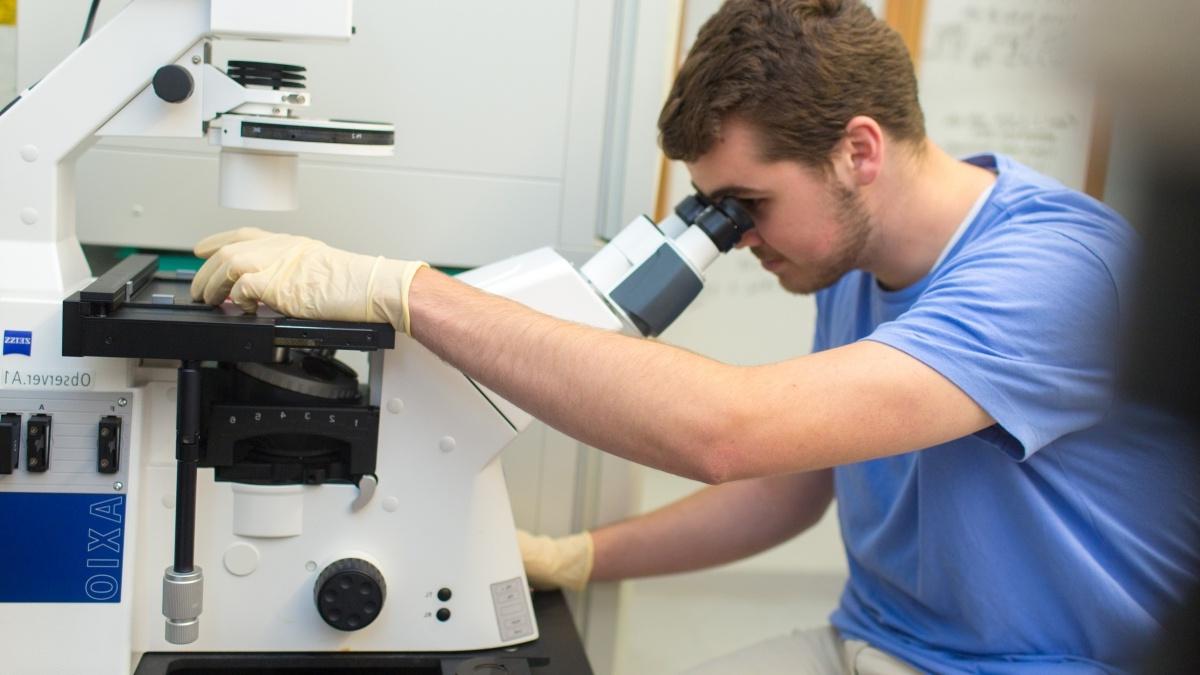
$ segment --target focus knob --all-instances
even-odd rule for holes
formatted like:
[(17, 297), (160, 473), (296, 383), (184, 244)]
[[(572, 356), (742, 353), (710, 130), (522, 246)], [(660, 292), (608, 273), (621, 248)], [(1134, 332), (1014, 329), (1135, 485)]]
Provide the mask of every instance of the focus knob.
[(325, 622), (338, 630), (347, 631), (359, 630), (373, 622), (380, 612), (386, 596), (386, 585), (380, 571), (369, 562), (356, 558), (344, 558), (330, 564), (319, 575), (314, 588), (314, 598), (318, 612)]
[(184, 67), (172, 64), (164, 66), (158, 69), (153, 77), (152, 84), (155, 93), (163, 100), (170, 103), (181, 103), (190, 97), (194, 89), (194, 81), (190, 72)]

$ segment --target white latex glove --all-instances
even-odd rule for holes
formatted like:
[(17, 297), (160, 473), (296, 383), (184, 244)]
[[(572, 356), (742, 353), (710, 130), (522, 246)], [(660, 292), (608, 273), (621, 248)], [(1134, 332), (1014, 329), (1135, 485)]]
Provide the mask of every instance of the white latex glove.
[(358, 322), (387, 323), (411, 335), (407, 294), (413, 277), (427, 263), (416, 261), (403, 261), (346, 252), (306, 237), (271, 233), (255, 228), (243, 228), (210, 236), (197, 244), (193, 253), (208, 260), (197, 273), (191, 287), (193, 299), (216, 305), (229, 297), (246, 312), (256, 312), (259, 301), (281, 313), (292, 317)]
[(541, 590), (561, 588), (579, 591), (588, 583), (594, 565), (594, 546), (592, 536), (587, 532), (556, 538), (545, 536), (536, 536), (522, 530), (517, 530), (517, 538), (527, 576), (532, 587)]

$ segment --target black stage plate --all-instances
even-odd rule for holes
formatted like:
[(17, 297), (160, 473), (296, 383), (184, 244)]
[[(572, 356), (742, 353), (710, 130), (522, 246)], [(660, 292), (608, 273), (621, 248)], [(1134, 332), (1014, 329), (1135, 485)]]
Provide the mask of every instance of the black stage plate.
[(277, 347), (293, 347), (371, 351), (395, 347), (395, 330), (388, 324), (333, 322), (288, 318), (262, 306), (256, 314), (246, 314), (231, 302), (215, 307), (190, 300), (190, 278), (155, 272), (158, 260), (152, 256), (132, 256), (88, 287), (64, 301), (63, 328), (63, 355), (235, 362), (272, 362)]

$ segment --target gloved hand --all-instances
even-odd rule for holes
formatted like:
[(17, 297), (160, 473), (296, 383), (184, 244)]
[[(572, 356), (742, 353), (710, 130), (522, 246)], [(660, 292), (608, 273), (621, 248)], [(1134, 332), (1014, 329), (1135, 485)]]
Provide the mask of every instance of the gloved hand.
[(532, 587), (539, 590), (562, 588), (579, 591), (586, 585), (591, 575), (594, 561), (594, 546), (591, 534), (587, 532), (556, 538), (545, 536), (536, 536), (522, 530), (517, 530), (517, 537), (527, 576)]
[(228, 296), (246, 312), (255, 312), (260, 301), (281, 313), (294, 317), (359, 322), (385, 322), (411, 335), (407, 295), (413, 276), (426, 262), (402, 261), (345, 252), (308, 237), (271, 233), (255, 228), (242, 228), (213, 235), (199, 242), (194, 250), (196, 256), (208, 259), (195, 276), (191, 288), (192, 298), (219, 305)]

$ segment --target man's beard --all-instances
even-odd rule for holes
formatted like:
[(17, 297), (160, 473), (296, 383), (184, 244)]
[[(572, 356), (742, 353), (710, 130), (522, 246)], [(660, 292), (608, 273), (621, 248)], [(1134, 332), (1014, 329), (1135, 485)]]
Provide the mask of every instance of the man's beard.
[(799, 294), (810, 294), (833, 285), (849, 272), (861, 266), (873, 227), (870, 217), (858, 194), (840, 183), (831, 181), (832, 196), (835, 201), (836, 219), (841, 227), (838, 239), (831, 254), (824, 259), (805, 266), (790, 260), (778, 277), (781, 286), (789, 292)]

